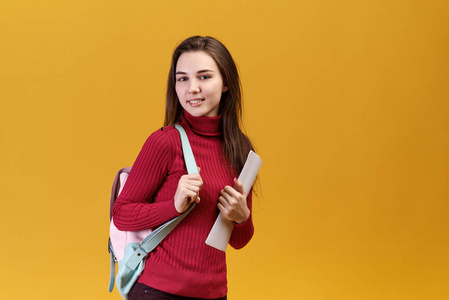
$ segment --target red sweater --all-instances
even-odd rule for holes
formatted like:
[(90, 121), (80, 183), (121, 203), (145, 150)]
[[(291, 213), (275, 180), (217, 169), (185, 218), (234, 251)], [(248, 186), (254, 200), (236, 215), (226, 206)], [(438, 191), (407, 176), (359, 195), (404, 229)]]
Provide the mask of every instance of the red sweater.
[[(197, 164), (201, 169), (200, 174), (204, 182), (199, 194), (201, 201), (191, 212), (158, 246), (149, 256), (143, 273), (138, 282), (172, 294), (184, 296), (209, 299), (222, 297), (227, 294), (226, 263), (225, 253), (204, 243), (218, 215), (217, 204), (220, 190), (227, 185), (234, 186), (233, 179), (239, 175), (228, 169), (223, 161), (221, 153), (221, 133), (218, 128), (219, 117), (194, 117), (185, 112), (185, 116), (180, 123), (186, 131)], [(119, 230), (135, 231), (150, 228), (155, 228), (178, 215), (174, 205), (174, 196), (180, 177), (187, 173), (184, 163), (179, 133), (172, 125), (152, 133), (142, 148), (133, 166), (123, 190), (115, 203), (113, 210), (114, 223)], [(243, 247), (251, 240), (254, 230), (251, 215), (245, 223), (235, 225), (230, 241), (232, 247), (238, 249)], [(250, 191), (247, 198), (248, 206), (251, 210), (252, 197)]]

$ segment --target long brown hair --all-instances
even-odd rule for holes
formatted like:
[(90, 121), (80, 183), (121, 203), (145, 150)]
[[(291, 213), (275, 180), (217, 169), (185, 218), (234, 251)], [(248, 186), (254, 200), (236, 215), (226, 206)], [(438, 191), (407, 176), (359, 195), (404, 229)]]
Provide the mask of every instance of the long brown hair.
[(248, 137), (242, 131), (242, 97), (240, 80), (236, 65), (231, 55), (225, 46), (221, 42), (214, 38), (207, 36), (203, 37), (199, 36), (193, 36), (180, 43), (173, 53), (168, 80), (166, 98), (166, 108), (164, 126), (170, 125), (180, 121), (183, 115), (183, 109), (179, 102), (175, 89), (176, 79), (175, 75), (177, 62), (182, 53), (187, 52), (203, 51), (213, 58), (217, 65), (221, 73), (223, 80), (223, 84), (229, 88), (222, 95), (219, 106), (219, 113), (221, 116), (219, 126), (223, 133), (222, 153), (231, 167), (235, 172), (239, 173), (242, 169), (249, 151), (254, 149)]

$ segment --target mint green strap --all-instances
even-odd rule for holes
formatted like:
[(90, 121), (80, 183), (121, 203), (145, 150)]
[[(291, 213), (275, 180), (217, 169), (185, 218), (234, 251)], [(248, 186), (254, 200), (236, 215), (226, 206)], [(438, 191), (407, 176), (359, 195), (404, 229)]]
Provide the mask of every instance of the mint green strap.
[[(152, 232), (142, 241), (140, 245), (126, 263), (128, 268), (135, 269), (146, 256), (150, 252), (168, 235), (173, 228), (187, 216), (194, 207), (196, 203), (192, 203), (184, 213), (165, 223)], [(193, 154), (190, 144), (184, 129), (181, 125), (175, 124), (175, 128), (179, 131), (181, 140), (183, 154), (188, 174), (199, 174), (198, 169)], [(114, 280), (114, 275), (111, 275), (112, 283)]]
[(126, 261), (126, 266), (133, 270), (138, 266), (140, 262), (144, 259), (146, 255), (157, 247), (158, 245), (175, 226), (185, 218), (190, 211), (194, 208), (195, 204), (193, 202), (189, 207), (183, 214), (165, 223), (159, 227), (144, 239), (140, 245), (135, 251), (131, 257)]
[(192, 150), (187, 136), (184, 129), (181, 125), (177, 124), (174, 124), (175, 128), (179, 131), (180, 135), (183, 153), (186, 166), (188, 174), (199, 174), (198, 170)]
[(110, 278), (108, 290), (110, 292), (112, 292), (114, 286), (115, 274), (115, 259), (114, 255), (112, 251), (110, 251)]

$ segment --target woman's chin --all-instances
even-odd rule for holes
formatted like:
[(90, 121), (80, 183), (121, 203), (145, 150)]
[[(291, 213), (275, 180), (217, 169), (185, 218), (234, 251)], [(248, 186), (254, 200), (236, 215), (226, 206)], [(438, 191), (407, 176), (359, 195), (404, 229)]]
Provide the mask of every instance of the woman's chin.
[(188, 112), (191, 115), (195, 117), (213, 117), (218, 115), (218, 106), (211, 109), (206, 105), (204, 105), (208, 103), (200, 103), (202, 104), (196, 106), (192, 106), (188, 104), (186, 105), (182, 105), (184, 110)]

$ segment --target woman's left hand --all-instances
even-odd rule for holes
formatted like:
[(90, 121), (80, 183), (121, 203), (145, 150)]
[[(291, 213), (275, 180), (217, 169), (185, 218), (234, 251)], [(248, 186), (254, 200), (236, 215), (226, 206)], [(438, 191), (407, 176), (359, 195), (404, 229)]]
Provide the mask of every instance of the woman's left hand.
[(218, 204), (218, 208), (223, 216), (227, 219), (234, 222), (239, 223), (244, 223), (248, 219), (250, 215), (250, 211), (247, 205), (246, 196), (243, 185), (238, 180), (234, 178), (235, 185), (234, 188), (227, 186), (222, 190), (221, 190)]

